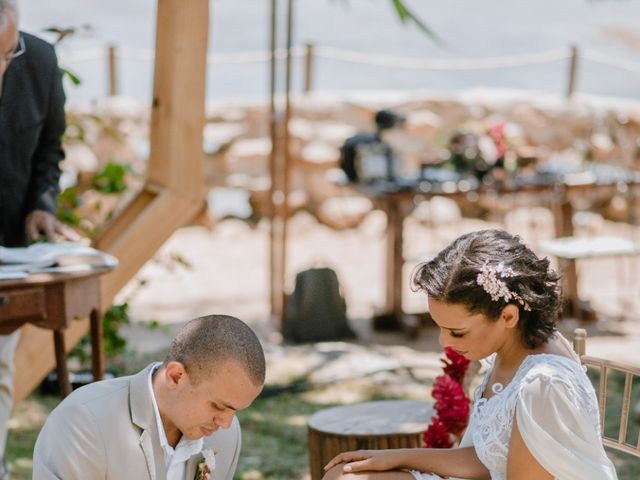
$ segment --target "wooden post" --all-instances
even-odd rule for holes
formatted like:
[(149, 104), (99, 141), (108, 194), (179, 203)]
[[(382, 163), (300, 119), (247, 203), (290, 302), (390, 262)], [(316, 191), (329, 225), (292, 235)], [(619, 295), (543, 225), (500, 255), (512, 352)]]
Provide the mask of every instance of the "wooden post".
[(188, 196), (204, 199), (204, 159), (202, 143), (205, 114), (204, 110), (205, 98), (206, 58), (208, 44), (209, 0), (191, 0), (187, 2), (179, 0), (159, 0), (158, 5), (154, 83), (151, 117), (149, 170), (149, 182), (175, 189)]
[(314, 43), (308, 43), (304, 46), (306, 50), (305, 55), (304, 86), (304, 93), (308, 94), (311, 92), (313, 84), (314, 50), (315, 46)]
[(117, 95), (117, 83), (116, 60), (116, 46), (111, 43), (108, 47), (108, 95), (113, 96)]
[[(292, 49), (293, 27), (293, 0), (288, 0), (287, 5), (287, 47), (285, 78), (285, 107), (283, 123), (283, 142), (282, 189), (282, 197), (283, 203), (281, 212), (282, 216), (281, 254), (281, 264), (280, 268), (282, 273), (281, 283), (282, 297), (282, 307), (284, 312), (286, 308), (285, 299), (285, 289), (287, 266), (287, 226), (290, 213), (289, 208), (290, 170), (290, 140), (289, 123), (291, 115), (291, 103), (290, 99), (292, 79)], [(281, 325), (284, 326), (284, 313)]]
[(571, 54), (569, 64), (569, 70), (567, 92), (567, 98), (571, 98), (573, 94), (575, 89), (577, 69), (578, 49), (574, 44), (571, 48)]
[(280, 142), (278, 114), (276, 103), (277, 79), (277, 67), (278, 63), (276, 58), (277, 40), (277, 14), (278, 0), (271, 0), (270, 37), (270, 48), (271, 52), (270, 63), (270, 124), (271, 150), (269, 159), (270, 187), (269, 195), (270, 233), (269, 258), (270, 262), (269, 269), (271, 314), (280, 323), (283, 312), (282, 300), (283, 296), (282, 287), (282, 275), (279, 269), (280, 264), (279, 258), (280, 254), (279, 241), (281, 234), (280, 210), (281, 206), (280, 155)]
[(576, 328), (574, 331), (573, 347), (576, 353), (581, 357), (586, 354), (586, 341), (587, 333), (585, 329), (580, 328)]

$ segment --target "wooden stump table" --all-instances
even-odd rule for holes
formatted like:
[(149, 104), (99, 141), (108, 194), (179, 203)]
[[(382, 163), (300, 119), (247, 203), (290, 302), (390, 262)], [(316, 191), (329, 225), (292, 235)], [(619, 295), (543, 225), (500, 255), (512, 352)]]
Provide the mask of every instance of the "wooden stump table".
[(376, 401), (336, 407), (322, 410), (311, 416), (308, 422), (308, 437), (311, 480), (320, 480), (324, 473), (323, 466), (337, 454), (348, 450), (372, 449), (414, 448), (422, 446), (422, 435), (429, 425), (433, 412), (432, 402), (396, 400)]

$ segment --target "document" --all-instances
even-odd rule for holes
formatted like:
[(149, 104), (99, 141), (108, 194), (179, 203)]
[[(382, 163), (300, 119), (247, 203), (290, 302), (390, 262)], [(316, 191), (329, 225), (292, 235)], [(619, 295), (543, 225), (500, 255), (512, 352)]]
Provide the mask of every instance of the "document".
[(80, 266), (116, 268), (118, 260), (111, 255), (93, 248), (69, 242), (60, 243), (38, 243), (25, 247), (16, 248), (0, 247), (0, 273), (5, 274), (12, 272), (32, 272), (37, 270), (42, 271), (77, 271)]

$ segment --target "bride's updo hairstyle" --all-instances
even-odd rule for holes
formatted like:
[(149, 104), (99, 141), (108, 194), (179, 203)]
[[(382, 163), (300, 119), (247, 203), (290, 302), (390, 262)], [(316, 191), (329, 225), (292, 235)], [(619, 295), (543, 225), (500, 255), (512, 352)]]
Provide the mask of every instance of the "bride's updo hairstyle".
[(519, 308), (519, 328), (523, 344), (528, 348), (533, 349), (542, 345), (553, 335), (561, 303), (559, 276), (551, 269), (547, 258), (541, 259), (517, 237), (502, 230), (492, 229), (472, 232), (460, 236), (430, 261), (420, 264), (413, 273), (411, 283), (414, 291), (423, 291), (430, 297), (440, 302), (463, 305), (471, 314), (484, 314), (490, 321), (496, 321), (506, 305), (513, 304)]

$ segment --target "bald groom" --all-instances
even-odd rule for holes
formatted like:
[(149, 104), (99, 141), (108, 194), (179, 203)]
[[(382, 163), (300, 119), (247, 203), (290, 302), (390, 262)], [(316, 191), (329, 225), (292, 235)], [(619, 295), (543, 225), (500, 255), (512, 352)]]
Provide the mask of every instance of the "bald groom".
[(136, 375), (93, 383), (75, 391), (51, 413), (38, 437), (35, 448), (33, 480), (83, 480), (87, 479), (120, 480), (128, 478), (155, 480), (189, 480), (198, 479), (232, 480), (238, 461), (241, 443), (240, 425), (235, 416), (238, 411), (247, 408), (261, 392), (265, 377), (265, 357), (257, 336), (245, 323), (231, 316), (213, 315), (192, 320), (177, 335), (164, 362), (150, 365)]

